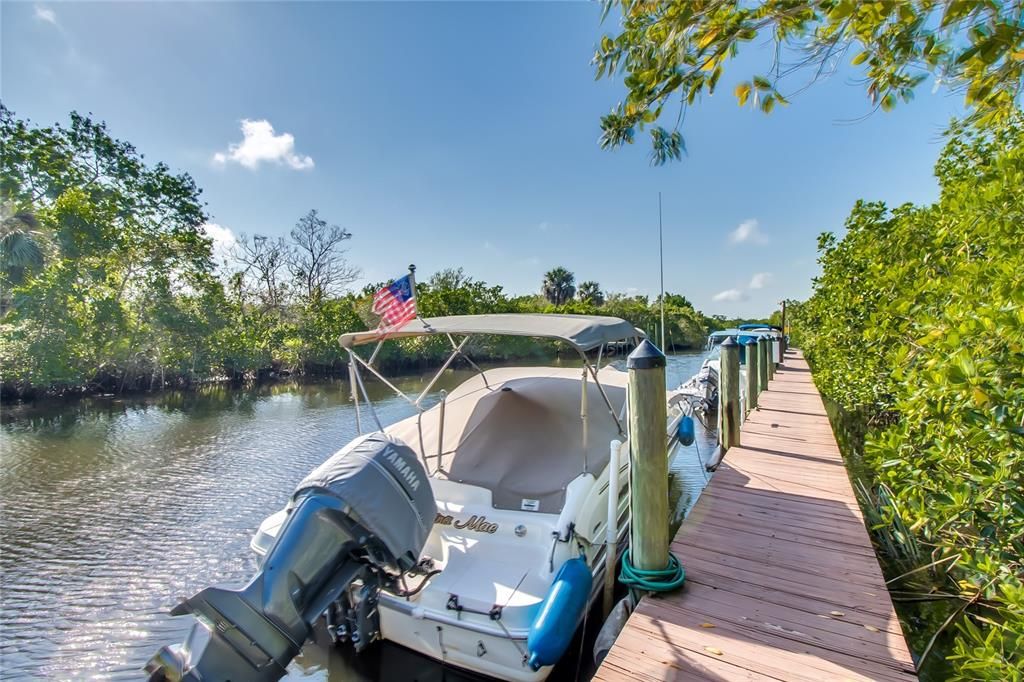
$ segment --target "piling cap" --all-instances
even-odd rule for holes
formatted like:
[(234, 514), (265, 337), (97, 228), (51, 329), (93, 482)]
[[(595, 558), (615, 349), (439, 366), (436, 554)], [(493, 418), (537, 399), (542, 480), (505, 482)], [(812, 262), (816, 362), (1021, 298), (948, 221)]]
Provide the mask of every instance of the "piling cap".
[(728, 336), (723, 342), (720, 346), (727, 347), (725, 346), (732, 347), (738, 347), (739, 345), (737, 341), (735, 336)]
[(748, 346), (752, 346), (757, 344), (758, 343), (758, 339), (754, 337), (748, 337), (744, 344), (744, 345)]
[(630, 354), (627, 359), (627, 369), (651, 369), (666, 367), (666, 358), (663, 352), (654, 344), (648, 339), (644, 339)]

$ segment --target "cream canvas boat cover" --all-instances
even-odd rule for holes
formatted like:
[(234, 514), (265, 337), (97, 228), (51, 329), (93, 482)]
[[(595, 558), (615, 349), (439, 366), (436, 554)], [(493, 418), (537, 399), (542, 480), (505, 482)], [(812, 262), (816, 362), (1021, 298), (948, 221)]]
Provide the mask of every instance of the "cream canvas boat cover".
[[(629, 323), (617, 317), (562, 314), (488, 314), (484, 315), (467, 315), (413, 319), (397, 330), (386, 335), (385, 339), (393, 339), (434, 334), (486, 334), (554, 338), (561, 339), (581, 351), (588, 351), (605, 343), (640, 337), (641, 333)], [(342, 346), (348, 348), (381, 340), (381, 335), (375, 330), (343, 334), (339, 339)]]
[[(564, 505), (566, 486), (584, 471), (599, 476), (608, 462), (610, 440), (623, 438), (592, 378), (587, 382), (588, 419), (586, 445), (583, 438), (581, 368), (518, 367), (487, 370), (486, 377), (474, 376), (454, 390), (446, 400), (442, 448), (438, 459), (439, 405), (388, 427), (385, 432), (404, 441), (425, 460), (429, 472), (437, 471), (450, 480), (490, 489), (494, 508), (559, 513)], [(626, 399), (627, 373), (609, 368), (597, 372), (602, 386), (618, 415)]]

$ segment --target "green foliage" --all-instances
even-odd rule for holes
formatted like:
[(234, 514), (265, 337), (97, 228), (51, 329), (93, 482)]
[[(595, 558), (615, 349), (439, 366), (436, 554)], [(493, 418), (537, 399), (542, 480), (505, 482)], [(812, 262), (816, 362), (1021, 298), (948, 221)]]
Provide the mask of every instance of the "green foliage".
[(605, 300), (605, 296), (600, 287), (599, 283), (591, 280), (580, 283), (577, 291), (577, 295), (580, 300), (598, 306), (602, 306)]
[(877, 490), (892, 491), (880, 503), (878, 529), (906, 528), (931, 557), (956, 556), (955, 566), (939, 576), (963, 603), (950, 612), (959, 626), (950, 658), (957, 679), (1020, 680), (1024, 673), (1024, 360), (1024, 134), (1020, 114), (988, 133), (957, 124), (935, 170), (941, 185), (941, 198), (931, 206), (904, 205), (891, 210), (879, 203), (858, 203), (847, 222), (843, 239), (823, 234), (820, 241), (822, 272), (810, 301), (794, 307), (791, 320), (814, 367), (816, 381), (824, 393), (871, 428), (863, 456)]
[(41, 230), (38, 221), (31, 211), (18, 209), (12, 201), (5, 201), (0, 207), (0, 272), (5, 284), (14, 285), (23, 284), (26, 274), (44, 267), (48, 245), (47, 235)]
[(556, 267), (546, 273), (542, 285), (542, 293), (548, 301), (555, 305), (561, 305), (566, 303), (571, 300), (575, 295), (575, 275), (563, 267)]
[(154, 378), (169, 367), (188, 376), (211, 361), (206, 332), (219, 326), (219, 286), (213, 276), (209, 242), (199, 229), (206, 218), (196, 185), (188, 175), (173, 175), (164, 164), (147, 165), (132, 145), (111, 138), (104, 124), (73, 113), (69, 126), (33, 128), (0, 104), (0, 138), (3, 142), (4, 160), (0, 182), (4, 205), (19, 207), (9, 221), (5, 212), (4, 239), (32, 240), (38, 253), (14, 268), (15, 249), (5, 244), (6, 267), (0, 271), (1, 285), (12, 303), (4, 314), (4, 344), (1, 350), (5, 383), (28, 385), (89, 385), (108, 391)]
[[(194, 182), (188, 175), (173, 175), (164, 164), (148, 165), (129, 143), (114, 139), (103, 124), (73, 113), (69, 126), (35, 127), (2, 107), (0, 121), (4, 152), (0, 284), (0, 362), (5, 396), (43, 392), (90, 391), (116, 392), (221, 379), (257, 379), (291, 373), (339, 372), (346, 359), (336, 339), (342, 333), (376, 325), (376, 318), (369, 314), (371, 296), (382, 284), (369, 285), (360, 293), (344, 293), (359, 271), (344, 259), (344, 247), (352, 234), (309, 211), (287, 237), (241, 236), (221, 272), (214, 271), (210, 242), (201, 227), (207, 219)], [(424, 316), (525, 312), (617, 315), (652, 333), (659, 327), (659, 306), (645, 298), (603, 293), (595, 281), (581, 283), (578, 296), (573, 273), (557, 267), (546, 274), (541, 296), (509, 296), (501, 288), (470, 277), (461, 268), (440, 271), (417, 287), (418, 310)], [(672, 348), (701, 348), (709, 328), (721, 322), (701, 315), (683, 295), (666, 295), (667, 341)], [(436, 365), (450, 351), (445, 338), (420, 338), (387, 343), (377, 359), (388, 368)], [(558, 345), (524, 338), (474, 338), (471, 351), (477, 358), (497, 360), (554, 354)]]
[[(744, 44), (764, 36), (775, 44), (774, 60), (763, 72), (737, 84), (733, 91), (740, 106), (749, 105), (765, 113), (790, 102), (779, 89), (784, 78), (800, 72), (811, 74), (811, 82), (834, 70), (833, 61), (850, 55), (851, 64), (861, 67), (871, 105), (889, 111), (898, 101), (908, 102), (929, 73), (946, 87), (962, 93), (978, 121), (986, 124), (1005, 120), (1012, 112), (1024, 81), (1024, 6), (1020, 0), (997, 2), (989, 0), (891, 0), (868, 2), (860, 0), (758, 0), (750, 3), (731, 0), (603, 0), (605, 16), (615, 8), (621, 16), (621, 30), (600, 40), (593, 59), (597, 78), (624, 75), (627, 98), (601, 119), (601, 148), (613, 148), (634, 142), (636, 131), (651, 125), (652, 164), (659, 165), (685, 154), (685, 145), (678, 128), (686, 108), (704, 94), (713, 94), (729, 62)], [(679, 106), (672, 131), (657, 125), (664, 108), (675, 98)]]

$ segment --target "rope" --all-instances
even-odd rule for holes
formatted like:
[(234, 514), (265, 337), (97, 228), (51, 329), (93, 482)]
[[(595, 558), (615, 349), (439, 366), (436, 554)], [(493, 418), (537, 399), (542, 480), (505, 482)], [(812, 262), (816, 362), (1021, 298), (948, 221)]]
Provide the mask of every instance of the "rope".
[(670, 552), (668, 567), (660, 570), (644, 570), (636, 568), (631, 561), (631, 549), (626, 549), (622, 555), (622, 565), (619, 579), (626, 587), (656, 592), (665, 592), (675, 590), (683, 585), (685, 578), (685, 570), (675, 555)]
[(699, 449), (699, 444), (697, 439), (695, 437), (694, 442), (694, 446), (697, 456), (699, 467), (703, 477), (706, 485), (709, 481), (709, 477), (707, 471), (707, 464), (701, 456)]
[(590, 610), (591, 610), (589, 605), (584, 607), (585, 608), (583, 621), (580, 636), (580, 642), (574, 678), (573, 682), (578, 682), (580, 674), (583, 652), (585, 644), (587, 640), (587, 624)]
[(505, 626), (500, 618), (495, 621), (501, 627), (505, 634), (507, 639), (511, 642), (521, 656), (524, 666), (529, 657), (528, 652), (524, 649), (523, 649)]

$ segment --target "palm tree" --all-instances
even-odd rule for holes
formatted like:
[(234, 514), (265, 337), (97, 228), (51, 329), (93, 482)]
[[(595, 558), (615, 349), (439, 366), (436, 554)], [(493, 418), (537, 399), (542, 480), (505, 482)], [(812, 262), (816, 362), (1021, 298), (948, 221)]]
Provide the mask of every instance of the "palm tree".
[(596, 306), (600, 306), (604, 304), (605, 300), (603, 292), (601, 291), (599, 283), (595, 281), (586, 281), (579, 284), (577, 291), (577, 296), (581, 301), (590, 303)]
[(571, 300), (575, 294), (575, 275), (563, 267), (559, 266), (549, 271), (545, 274), (542, 286), (542, 293), (548, 301), (555, 305), (561, 305)]
[(7, 282), (14, 285), (21, 284), (28, 270), (41, 268), (45, 260), (45, 237), (35, 216), (29, 211), (19, 210), (10, 202), (5, 202), (0, 209), (0, 270)]

